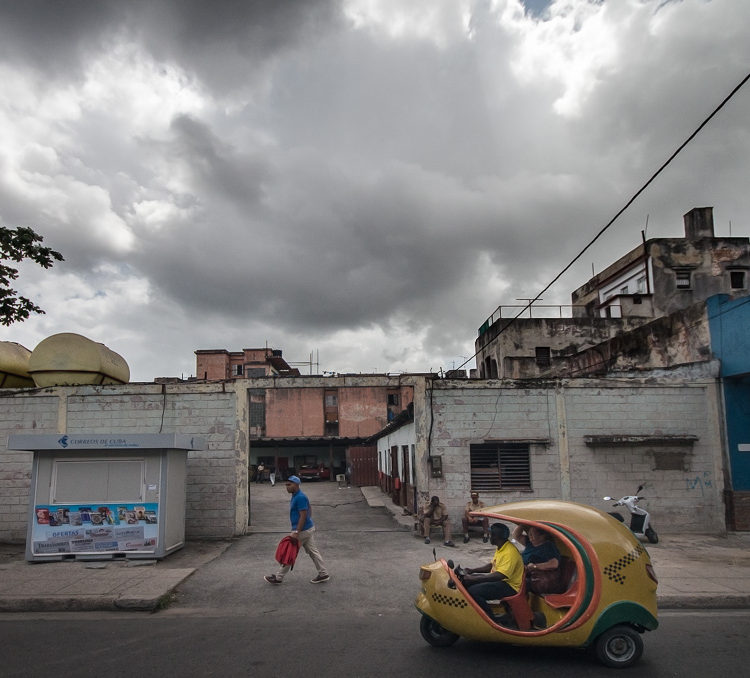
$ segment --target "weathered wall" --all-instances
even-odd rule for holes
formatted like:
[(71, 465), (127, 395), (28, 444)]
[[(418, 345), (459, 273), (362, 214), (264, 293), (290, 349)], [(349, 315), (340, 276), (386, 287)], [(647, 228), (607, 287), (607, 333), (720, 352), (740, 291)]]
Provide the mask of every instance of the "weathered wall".
[[(723, 531), (721, 448), (717, 387), (713, 379), (705, 382), (630, 378), (626, 381), (585, 379), (546, 383), (538, 381), (527, 387), (517, 382), (489, 381), (474, 382), (436, 381), (433, 386), (431, 454), (442, 455), (444, 478), (430, 479), (427, 448), (418, 449), (420, 502), (437, 493), (448, 505), (457, 520), (470, 492), (470, 444), (493, 440), (526, 440), (530, 442), (532, 491), (507, 491), (483, 494), (482, 499), (489, 504), (534, 498), (562, 498), (589, 504), (606, 510), (609, 504), (600, 498), (606, 494), (620, 496), (633, 493), (639, 484), (645, 483), (646, 506), (652, 511), (655, 528), (667, 531)], [(663, 441), (617, 444), (591, 444), (586, 437), (613, 436), (663, 436)], [(424, 421), (417, 421), (417, 429), (429, 430), (430, 397), (426, 399)], [(668, 445), (664, 442), (670, 435), (696, 440), (693, 444)]]
[[(477, 363), (481, 371), (483, 362), (487, 356), (494, 358), (503, 371), (498, 377), (512, 379), (538, 376), (545, 371), (537, 367), (535, 357), (535, 347), (549, 347), (552, 360), (571, 355), (617, 336), (631, 331), (648, 321), (644, 318), (625, 318), (611, 319), (587, 318), (519, 318), (507, 327), (509, 319), (501, 319), (476, 339)], [(506, 357), (517, 358), (521, 360), (506, 361)], [(504, 326), (504, 331), (499, 333)]]
[(200, 380), (204, 379), (209, 381), (226, 379), (230, 376), (229, 371), (230, 355), (225, 349), (219, 352), (196, 352), (196, 377)]
[(321, 437), (324, 433), (324, 409), (323, 404), (324, 388), (312, 386), (308, 388), (270, 388), (266, 390), (266, 437)]
[(238, 401), (233, 384), (182, 384), (173, 385), (137, 384), (101, 387), (62, 387), (22, 392), (0, 391), (0, 541), (25, 541), (31, 472), (32, 453), (7, 450), (7, 442), (9, 434), (70, 433), (181, 433), (205, 437), (207, 449), (188, 453), (186, 537), (224, 537), (243, 533), (247, 523), (247, 441), (246, 426), (237, 422), (247, 422), (246, 392), (241, 389)]
[(346, 437), (352, 437), (369, 436), (379, 431), (387, 425), (387, 388), (381, 387), (366, 387), (353, 389), (339, 389), (339, 435)]
[(365, 437), (375, 434), (388, 424), (387, 396), (389, 391), (398, 390), (401, 396), (401, 408), (405, 408), (412, 400), (413, 386), (402, 385), (398, 379), (380, 376), (364, 377), (314, 377), (244, 379), (245, 388), (265, 389), (265, 437), (323, 437), (325, 432), (324, 399), (325, 391), (335, 391), (338, 401), (339, 437)]

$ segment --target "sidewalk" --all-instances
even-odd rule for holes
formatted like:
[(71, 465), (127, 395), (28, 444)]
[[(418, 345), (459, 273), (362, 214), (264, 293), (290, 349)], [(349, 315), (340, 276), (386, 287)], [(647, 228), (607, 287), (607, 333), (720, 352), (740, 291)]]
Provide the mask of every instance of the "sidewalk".
[[(168, 604), (176, 588), (201, 567), (222, 555), (233, 541), (191, 541), (181, 550), (162, 560), (131, 561), (121, 560), (86, 562), (71, 560), (43, 563), (26, 563), (24, 546), (0, 544), (0, 612), (123, 610), (153, 611)], [(742, 608), (750, 606), (750, 533), (734, 533), (724, 538), (705, 535), (662, 535), (659, 545), (647, 545), (659, 580), (658, 597), (660, 608)], [(376, 487), (365, 487), (360, 490), (352, 487), (348, 502), (362, 494), (370, 507), (385, 507), (403, 531), (413, 532), (414, 517), (407, 515)], [(266, 531), (283, 532), (287, 529), (285, 514), (276, 507), (255, 507), (254, 521)], [(460, 544), (460, 534), (455, 553), (472, 552), (483, 545), (475, 539), (468, 545)], [(286, 496), (279, 487), (274, 503), (286, 504)]]

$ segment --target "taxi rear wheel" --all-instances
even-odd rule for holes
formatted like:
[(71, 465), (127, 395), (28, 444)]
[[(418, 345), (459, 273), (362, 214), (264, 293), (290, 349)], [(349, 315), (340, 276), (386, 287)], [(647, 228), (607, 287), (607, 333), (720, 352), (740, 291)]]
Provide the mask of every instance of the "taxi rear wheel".
[(457, 641), (460, 636), (445, 629), (437, 622), (425, 616), (423, 616), (420, 622), (420, 631), (423, 638), (431, 645), (435, 647), (448, 647)]
[(596, 641), (595, 650), (598, 660), (608, 667), (617, 668), (624, 668), (632, 665), (641, 657), (643, 650), (643, 642), (640, 634), (629, 626), (620, 625), (611, 628), (600, 635)]

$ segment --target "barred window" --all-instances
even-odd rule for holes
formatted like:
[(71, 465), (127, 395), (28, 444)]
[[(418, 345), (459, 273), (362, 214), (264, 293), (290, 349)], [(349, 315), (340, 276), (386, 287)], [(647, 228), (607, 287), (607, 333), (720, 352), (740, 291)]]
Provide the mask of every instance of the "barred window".
[(470, 446), (471, 484), (471, 489), (476, 491), (521, 490), (531, 489), (530, 463), (530, 445), (526, 443), (495, 442), (491, 443), (475, 444)]

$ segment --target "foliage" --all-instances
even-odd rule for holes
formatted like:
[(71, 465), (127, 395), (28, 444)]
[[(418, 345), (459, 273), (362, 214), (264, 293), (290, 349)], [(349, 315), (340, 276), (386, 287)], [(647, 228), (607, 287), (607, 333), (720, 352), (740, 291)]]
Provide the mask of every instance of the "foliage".
[(11, 287), (11, 281), (18, 279), (18, 269), (6, 264), (6, 262), (20, 262), (27, 258), (46, 268), (51, 268), (55, 260), (60, 261), (64, 260), (63, 256), (58, 252), (50, 248), (41, 246), (43, 238), (28, 227), (18, 227), (14, 229), (0, 227), (0, 324), (7, 326), (15, 322), (21, 322), (27, 319), (31, 313), (45, 313), (42, 309), (23, 296), (19, 296), (16, 290)]

